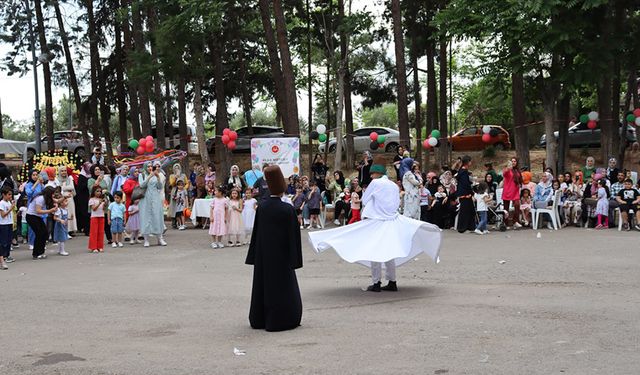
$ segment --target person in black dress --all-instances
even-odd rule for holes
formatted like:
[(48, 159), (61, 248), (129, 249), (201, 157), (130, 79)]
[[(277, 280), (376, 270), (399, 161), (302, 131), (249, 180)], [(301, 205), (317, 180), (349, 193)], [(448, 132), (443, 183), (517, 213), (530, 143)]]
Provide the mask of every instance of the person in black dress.
[(256, 213), (249, 251), (245, 263), (254, 266), (251, 302), (249, 316), (250, 326), (255, 329), (264, 329), (268, 331), (281, 331), (293, 329), (300, 325), (302, 314), (302, 303), (295, 270), (302, 267), (302, 249), (300, 231), (296, 213), (292, 205), (282, 202), (281, 198), (286, 189), (286, 183), (279, 166), (269, 166), (264, 171), (265, 176), (271, 196), (259, 204)]
[(324, 160), (320, 154), (315, 154), (314, 161), (312, 165), (311, 172), (312, 170), (313, 179), (318, 187), (320, 192), (326, 191), (326, 180), (328, 168)]
[(356, 165), (358, 172), (358, 176), (361, 186), (367, 186), (371, 182), (370, 169), (373, 161), (373, 157), (369, 151), (364, 151), (362, 160)]
[(78, 181), (76, 187), (76, 194), (73, 199), (76, 207), (76, 215), (77, 229), (78, 233), (83, 233), (87, 236), (89, 236), (89, 229), (90, 218), (88, 208), (89, 195), (88, 184), (88, 180), (90, 177), (90, 171), (91, 163), (86, 162), (82, 165), (80, 174), (78, 176)]
[(473, 231), (475, 228), (475, 211), (472, 198), (473, 194), (471, 179), (468, 169), (471, 163), (471, 158), (465, 155), (461, 160), (461, 166), (457, 174), (457, 188), (456, 193), (459, 203), (459, 207), (457, 229), (459, 233), (463, 233), (468, 230)]

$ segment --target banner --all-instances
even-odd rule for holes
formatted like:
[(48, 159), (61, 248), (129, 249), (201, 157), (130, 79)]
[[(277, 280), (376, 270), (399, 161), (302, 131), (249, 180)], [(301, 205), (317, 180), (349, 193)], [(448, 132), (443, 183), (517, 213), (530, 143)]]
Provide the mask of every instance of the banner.
[(300, 138), (253, 138), (251, 141), (251, 157), (252, 165), (260, 171), (265, 163), (278, 165), (281, 169), (286, 179), (291, 175), (300, 173), (299, 161), (300, 151)]

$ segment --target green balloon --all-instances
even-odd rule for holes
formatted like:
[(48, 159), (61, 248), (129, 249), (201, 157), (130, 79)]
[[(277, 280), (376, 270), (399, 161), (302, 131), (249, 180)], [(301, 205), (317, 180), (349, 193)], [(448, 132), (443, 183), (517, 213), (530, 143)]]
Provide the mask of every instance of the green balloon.
[(325, 134), (319, 134), (318, 140), (321, 142), (326, 142), (327, 138), (327, 135)]
[(137, 140), (133, 139), (129, 141), (129, 144), (128, 144), (131, 149), (136, 150), (138, 148), (139, 144), (139, 142)]
[(633, 114), (628, 114), (626, 118), (628, 122), (634, 122), (635, 120), (635, 115)]
[(441, 134), (439, 130), (435, 129), (431, 131), (431, 137), (436, 138), (436, 139), (440, 138)]
[(587, 123), (589, 120), (589, 118), (587, 114), (584, 114), (579, 117), (581, 123)]
[(384, 143), (386, 139), (384, 135), (379, 135), (377, 139), (377, 141), (379, 144), (383, 144)]

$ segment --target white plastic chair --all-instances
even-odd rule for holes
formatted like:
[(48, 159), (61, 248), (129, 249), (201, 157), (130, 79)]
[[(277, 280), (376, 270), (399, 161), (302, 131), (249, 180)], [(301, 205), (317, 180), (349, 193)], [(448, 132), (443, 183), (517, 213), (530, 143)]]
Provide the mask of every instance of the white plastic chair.
[(536, 229), (538, 228), (538, 224), (540, 220), (540, 215), (547, 214), (551, 217), (552, 223), (554, 230), (558, 230), (559, 226), (560, 220), (558, 212), (558, 205), (560, 201), (562, 192), (559, 190), (554, 193), (551, 206), (550, 204), (547, 208), (538, 208), (536, 209), (532, 208), (533, 228)]

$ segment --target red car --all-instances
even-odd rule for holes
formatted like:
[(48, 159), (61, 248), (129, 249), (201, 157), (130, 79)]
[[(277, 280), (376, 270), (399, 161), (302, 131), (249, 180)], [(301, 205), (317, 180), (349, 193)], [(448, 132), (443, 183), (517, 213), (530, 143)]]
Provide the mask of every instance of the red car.
[(483, 142), (482, 138), (483, 134), (482, 129), (483, 126), (474, 126), (464, 128), (448, 138), (448, 139), (453, 151), (483, 151), (488, 145), (493, 145), (496, 150), (503, 150), (511, 148), (510, 137), (508, 131), (499, 126), (489, 125), (492, 130), (497, 130), (498, 136), (492, 137), (491, 142), (487, 143)]

